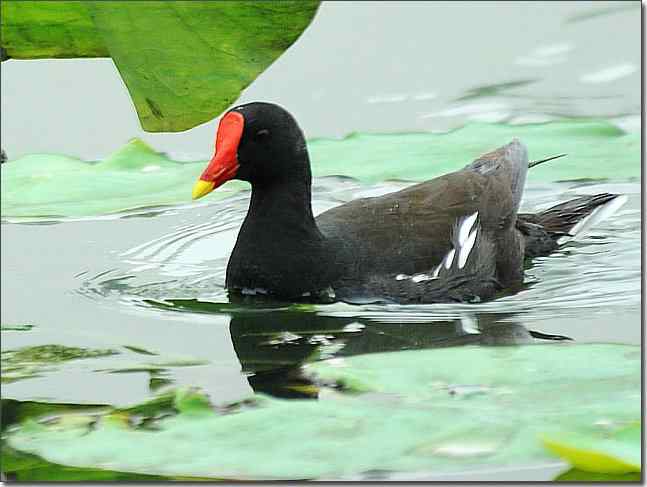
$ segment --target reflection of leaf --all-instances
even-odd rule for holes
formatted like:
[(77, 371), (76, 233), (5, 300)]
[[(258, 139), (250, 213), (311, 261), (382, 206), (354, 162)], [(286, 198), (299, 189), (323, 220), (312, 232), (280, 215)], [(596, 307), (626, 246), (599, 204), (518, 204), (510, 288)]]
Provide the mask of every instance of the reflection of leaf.
[(637, 422), (629, 426), (625, 426), (608, 431), (580, 432), (572, 432), (544, 435), (543, 440), (544, 444), (548, 449), (566, 460), (572, 465), (579, 470), (597, 473), (618, 473), (639, 472), (641, 468), (641, 424)]
[(124, 471), (172, 476), (193, 476), (243, 479), (273, 479), (340, 478), (372, 470), (454, 472), (469, 468), (493, 469), (522, 464), (539, 464), (552, 462), (537, 437), (548, 425), (556, 431), (575, 428), (604, 429), (599, 421), (623, 422), (640, 415), (640, 347), (613, 345), (550, 345), (514, 347), (467, 347), (377, 354), (336, 359), (308, 366), (321, 382), (347, 382), (349, 376), (369, 393), (352, 394), (336, 393), (322, 387), (319, 401), (264, 399), (251, 408), (236, 409), (236, 414), (189, 414), (178, 406), (178, 396), (198, 411), (210, 410), (205, 398), (190, 391), (175, 396), (176, 415), (153, 416), (144, 428), (133, 422), (115, 428), (100, 421), (91, 427), (78, 421), (63, 429), (48, 423), (22, 427), (8, 435), (10, 447), (38, 455), (51, 462), (86, 468), (112, 468)]
[(99, 357), (117, 354), (117, 351), (106, 349), (105, 350), (70, 347), (59, 345), (42, 345), (40, 346), (26, 347), (14, 350), (2, 351), (2, 361), (6, 364), (21, 364), (25, 363), (36, 364), (46, 364), (63, 362), (78, 359)]
[(107, 1), (81, 2), (2, 2), (2, 45), (9, 57), (25, 59), (48, 57), (82, 57), (111, 56), (128, 88), (144, 130), (156, 132), (186, 130), (214, 118), (237, 99), (241, 91), (294, 42), (311, 21), (318, 7), (318, 0), (284, 0), (280, 2), (250, 1)]
[(533, 79), (528, 79), (526, 80), (521, 80), (481, 86), (470, 89), (462, 96), (455, 101), (464, 101), (472, 99), (493, 96), (497, 96), (505, 93), (509, 90), (530, 85), (539, 80)]
[(124, 345), (123, 347), (129, 350), (138, 354), (146, 355), (151, 356), (157, 356), (158, 354), (159, 353), (152, 352), (143, 348), (130, 345)]
[(198, 313), (217, 314), (221, 313), (236, 314), (262, 314), (271, 311), (281, 311), (286, 309), (291, 303), (276, 301), (277, 300), (264, 302), (260, 298), (257, 302), (251, 301), (243, 305), (235, 303), (225, 302), (216, 302), (204, 301), (193, 299), (177, 299), (162, 301), (158, 301), (147, 299), (145, 303), (157, 308), (169, 311), (184, 311), (194, 313)]
[(170, 368), (200, 366), (209, 364), (208, 360), (198, 359), (187, 357), (174, 357), (170, 356), (157, 360), (153, 360), (139, 363), (123, 364), (114, 367), (103, 369), (96, 369), (95, 372), (116, 373), (129, 373), (148, 372), (153, 373), (162, 372)]
[(1, 382), (6, 383), (28, 378), (37, 377), (43, 372), (49, 369), (52, 365), (73, 360), (101, 357), (118, 354), (116, 350), (97, 350), (57, 345), (52, 345), (54, 344), (20, 348), (15, 350), (1, 351), (2, 371)]
[[(594, 121), (563, 121), (543, 124), (514, 126), (495, 124), (473, 124), (446, 134), (413, 133), (409, 134), (360, 134), (340, 140), (316, 139), (309, 142), (314, 176), (347, 175), (365, 182), (383, 181), (389, 179), (425, 180), (460, 168), (479, 155), (507, 142), (516, 135), (529, 147), (531, 160), (559, 153), (569, 153), (568, 157), (533, 168), (529, 174), (529, 181), (549, 181), (573, 179), (584, 177), (623, 179), (640, 176), (640, 134), (625, 134), (607, 123)], [(2, 217), (41, 216), (79, 216), (103, 214), (130, 209), (190, 202), (192, 185), (205, 167), (205, 162), (178, 163), (155, 151), (139, 140), (135, 139), (103, 161), (92, 165), (70, 157), (51, 155), (29, 155), (2, 165), (1, 190)], [(207, 197), (213, 200), (223, 198), (246, 187), (246, 183), (233, 180)]]
[(34, 325), (28, 324), (19, 324), (15, 325), (3, 325), (0, 327), (0, 331), (29, 331), (33, 329)]
[(573, 23), (591, 19), (603, 16), (613, 15), (614, 14), (628, 10), (638, 9), (637, 5), (626, 4), (624, 5), (611, 6), (599, 8), (599, 7), (588, 9), (581, 13), (573, 14), (567, 17), (564, 21), (564, 23)]

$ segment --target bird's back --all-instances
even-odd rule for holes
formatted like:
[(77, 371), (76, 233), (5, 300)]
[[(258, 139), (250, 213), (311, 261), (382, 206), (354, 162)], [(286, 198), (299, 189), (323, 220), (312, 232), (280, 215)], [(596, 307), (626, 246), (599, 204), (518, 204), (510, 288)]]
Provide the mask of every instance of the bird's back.
[[(409, 275), (428, 271), (438, 265), (451, 249), (454, 229), (461, 218), (477, 213), (482, 232), (478, 239), (491, 241), (492, 258), (502, 268), (503, 274), (521, 274), (523, 255), (519, 256), (515, 250), (517, 235), (514, 225), (519, 202), (525, 179), (525, 170), (517, 172), (516, 167), (521, 165), (528, 166), (524, 148), (517, 140), (508, 145), (481, 157), (465, 168), (387, 195), (356, 200), (324, 212), (316, 218), (317, 226), (331, 242), (331, 246), (345, 249), (348, 260), (342, 282), (358, 283), (378, 276)], [(504, 246), (513, 246), (508, 253)]]

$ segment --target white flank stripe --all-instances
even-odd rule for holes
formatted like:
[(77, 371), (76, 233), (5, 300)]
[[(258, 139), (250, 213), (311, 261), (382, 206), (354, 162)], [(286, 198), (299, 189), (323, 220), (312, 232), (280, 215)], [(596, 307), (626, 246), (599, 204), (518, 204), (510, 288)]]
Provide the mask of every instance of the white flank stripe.
[(461, 270), (465, 265), (472, 250), (474, 246), (476, 239), (478, 227), (470, 233), (464, 245), (460, 249), (458, 261), (458, 266)]
[(463, 246), (468, 237), (474, 223), (478, 215), (478, 212), (476, 212), (471, 215), (465, 218), (461, 225), (460, 224), (458, 239), (460, 246)]
[(411, 280), (416, 283), (424, 281), (428, 281), (433, 279), (432, 276), (431, 276), (427, 274), (417, 274), (413, 276), (412, 276)]
[(449, 269), (452, 265), (455, 253), (455, 249), (453, 247), (447, 254), (444, 259), (444, 268)]

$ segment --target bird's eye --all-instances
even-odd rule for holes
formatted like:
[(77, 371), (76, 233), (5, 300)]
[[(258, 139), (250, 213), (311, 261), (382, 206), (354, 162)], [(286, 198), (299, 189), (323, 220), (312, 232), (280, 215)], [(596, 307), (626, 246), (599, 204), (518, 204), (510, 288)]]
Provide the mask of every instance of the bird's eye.
[(257, 132), (256, 133), (256, 137), (260, 139), (267, 137), (269, 134), (270, 133), (268, 129), (262, 129)]

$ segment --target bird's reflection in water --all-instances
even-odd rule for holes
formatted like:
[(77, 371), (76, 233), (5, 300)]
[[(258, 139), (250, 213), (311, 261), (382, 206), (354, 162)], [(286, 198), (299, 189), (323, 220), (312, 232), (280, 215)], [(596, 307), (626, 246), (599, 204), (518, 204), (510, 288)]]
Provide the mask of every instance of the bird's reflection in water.
[(252, 388), (257, 392), (285, 398), (317, 397), (317, 389), (300, 374), (300, 365), (307, 362), (335, 356), (339, 357), (370, 353), (467, 345), (517, 345), (535, 342), (539, 340), (566, 340), (570, 338), (558, 335), (550, 335), (528, 330), (522, 325), (514, 322), (514, 315), (488, 314), (468, 315), (458, 319), (420, 323), (388, 323), (352, 317), (339, 317), (292, 311), (275, 311), (268, 313), (255, 313), (233, 314), (230, 324), (230, 332), (236, 354)]

